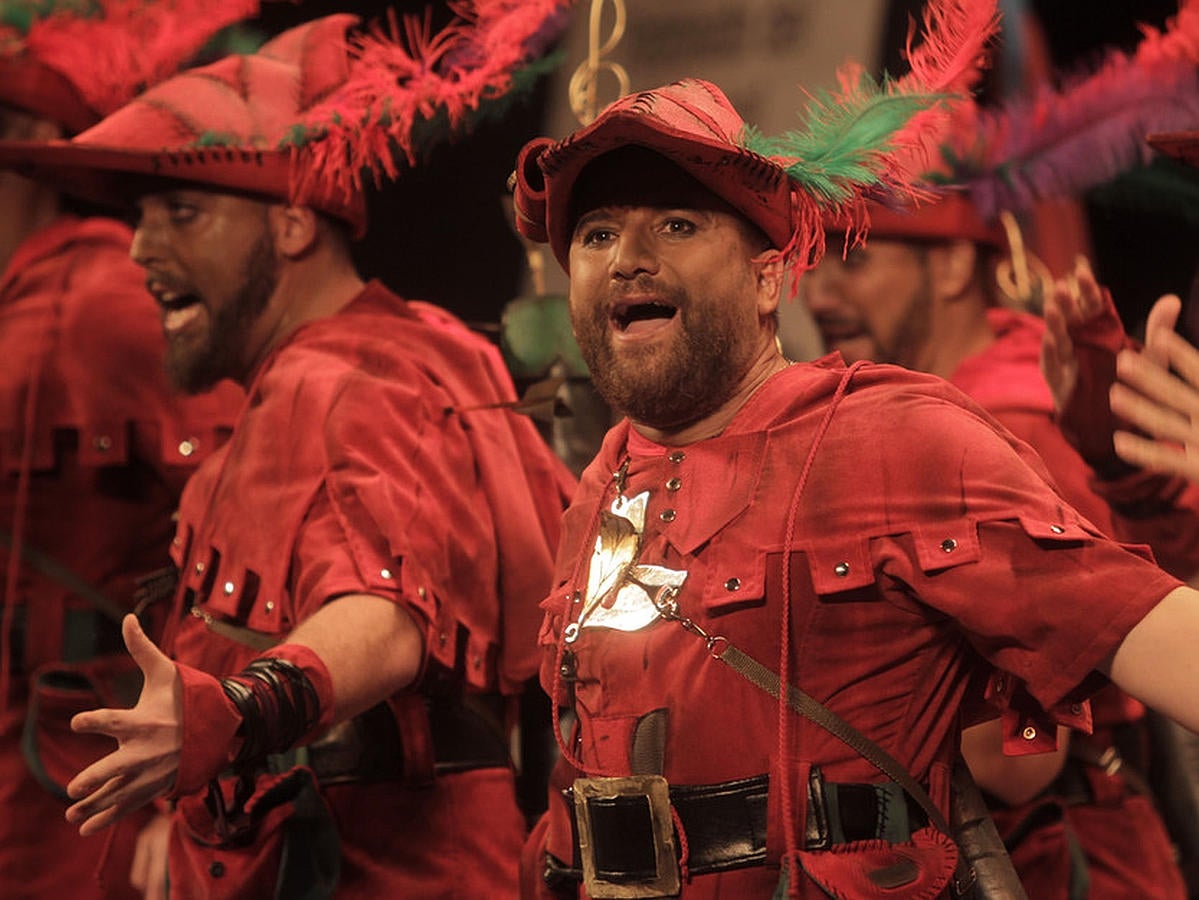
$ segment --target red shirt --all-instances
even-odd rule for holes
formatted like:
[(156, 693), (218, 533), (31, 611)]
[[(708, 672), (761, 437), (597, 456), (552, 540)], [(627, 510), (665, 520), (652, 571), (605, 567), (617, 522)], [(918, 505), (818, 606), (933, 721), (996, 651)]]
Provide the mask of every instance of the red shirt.
[[(62, 217), (21, 243), (0, 279), (0, 528), (71, 572), (120, 607), (132, 610), (135, 579), (168, 566), (173, 514), (185, 479), (230, 430), (241, 393), (229, 384), (210, 395), (183, 398), (169, 390), (162, 364), (164, 344), (158, 310), (143, 285), (145, 273), (129, 259), (130, 230), (113, 220)], [(20, 741), (32, 672), (106, 652), (124, 654), (117, 627), (66, 586), (25, 561), (11, 571), (19, 556), (0, 547), (0, 586), (15, 577), (3, 600), (25, 631), (10, 630), (13, 674), (10, 696), (0, 699), (0, 888), (5, 897), (120, 896), (129, 893), (130, 831), (120, 827), (103, 888), (95, 878), (106, 836), (83, 839), (62, 819), (66, 804), (36, 781), (22, 756)], [(72, 734), (67, 727), (71, 713), (98, 705), (95, 693), (57, 690), (39, 697), (39, 757), (60, 785), (83, 766), (111, 750), (111, 742)]]
[[(185, 607), (280, 639), (329, 600), (350, 593), (370, 593), (404, 605), (423, 628), (426, 664), (468, 691), (515, 693), (537, 670), (537, 601), (549, 586), (560, 514), (572, 484), (528, 418), (495, 406), (515, 399), (497, 351), (446, 313), (424, 304), (407, 303), (374, 282), (338, 314), (302, 325), (263, 362), (248, 390), (248, 400), (229, 443), (198, 472), (183, 496), (175, 554), (183, 579), (170, 646), (174, 659), (215, 675), (236, 673), (258, 652), (214, 634)], [(501, 896), (515, 892), (515, 861), (523, 829), (507, 770), (481, 770), (439, 777), (432, 789), (416, 790), (395, 782), (325, 789), (342, 839), (341, 896), (404, 896), (460, 890), (463, 896)], [(273, 884), (274, 867), (265, 836), (245, 850), (208, 849), (189, 840), (179, 824), (172, 850), (172, 885), (184, 879), (198, 896), (248, 896)], [(202, 796), (182, 800), (180, 807), (202, 808)], [(223, 876), (211, 877), (212, 862), (221, 862)]]
[[(545, 602), (543, 685), (561, 695), (555, 654), (563, 629), (587, 604), (588, 577), (598, 522), (617, 496), (616, 473), (628, 459), (620, 494), (628, 500), (648, 494), (634, 578), (653, 585), (686, 573), (677, 597), (680, 613), (779, 672), (784, 549), (789, 563), (790, 679), (883, 747), (945, 803), (945, 767), (955, 753), (963, 703), (977, 701), (992, 666), (1014, 676), (991, 681), (1000, 705), (1012, 699), (1017, 681), (1065, 724), (1086, 727), (1080, 701), (1097, 681), (1091, 671), (1177, 582), (1128, 549), (1107, 540), (1045, 483), (1043, 467), (1027, 447), (996, 431), (988, 415), (938, 379), (883, 365), (846, 370), (834, 359), (814, 365), (794, 365), (762, 386), (720, 436), (663, 454), (638, 453), (625, 422), (611, 431), (564, 520), (557, 588)], [(803, 785), (813, 764), (832, 782), (878, 781), (879, 771), (835, 738), (804, 721), (790, 721), (790, 745), (780, 748), (777, 701), (710, 657), (704, 642), (673, 622), (659, 621), (628, 583), (611, 609), (596, 607), (567, 651), (578, 721), (577, 752), (588, 774), (629, 774), (632, 735), (639, 719), (654, 710), (668, 709), (663, 774), (671, 784), (710, 784), (771, 772), (770, 858), (779, 859), (778, 791), (781, 780)], [(778, 871), (762, 867), (693, 878), (686, 896), (768, 895)], [(551, 805), (548, 849), (564, 860), (571, 856), (563, 804)], [(845, 377), (850, 387), (833, 409), (834, 392)], [(809, 456), (812, 466), (799, 499), (796, 490)], [(823, 420), (831, 422), (813, 451)]]

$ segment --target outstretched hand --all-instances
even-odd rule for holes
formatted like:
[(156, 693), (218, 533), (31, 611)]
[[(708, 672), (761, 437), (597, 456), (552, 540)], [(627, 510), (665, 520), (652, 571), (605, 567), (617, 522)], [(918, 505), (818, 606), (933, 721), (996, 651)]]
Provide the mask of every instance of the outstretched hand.
[(143, 632), (135, 616), (128, 615), (121, 625), (126, 647), (144, 675), (144, 684), (136, 707), (127, 710), (101, 709), (81, 713), (72, 718), (71, 727), (74, 732), (105, 734), (117, 740), (118, 748), (77, 775), (66, 788), (74, 803), (66, 812), (67, 822), (79, 825), (80, 835), (87, 836), (97, 832), (171, 790), (176, 779), (182, 735), (182, 683), (176, 667)]
[(1124, 350), (1117, 359), (1118, 382), (1112, 386), (1110, 396), (1112, 410), (1123, 419), (1145, 432), (1150, 438), (1120, 430), (1114, 434), (1115, 450), (1127, 463), (1147, 469), (1179, 475), (1199, 483), (1199, 351), (1173, 330), (1182, 306), (1178, 296), (1166, 295), (1159, 299), (1150, 313), (1146, 329), (1146, 346), (1143, 354)]

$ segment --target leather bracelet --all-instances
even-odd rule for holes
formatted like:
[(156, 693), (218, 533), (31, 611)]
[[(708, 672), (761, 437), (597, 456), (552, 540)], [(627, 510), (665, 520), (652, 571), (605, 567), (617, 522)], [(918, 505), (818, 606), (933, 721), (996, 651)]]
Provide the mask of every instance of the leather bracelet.
[(321, 718), (321, 703), (317, 688), (301, 668), (289, 660), (275, 656), (254, 659), (240, 674), (220, 679), (221, 687), (241, 715), (242, 721), (238, 733), (243, 743), (232, 764), (236, 768), (260, 762), (270, 754), (287, 750), (313, 729)]

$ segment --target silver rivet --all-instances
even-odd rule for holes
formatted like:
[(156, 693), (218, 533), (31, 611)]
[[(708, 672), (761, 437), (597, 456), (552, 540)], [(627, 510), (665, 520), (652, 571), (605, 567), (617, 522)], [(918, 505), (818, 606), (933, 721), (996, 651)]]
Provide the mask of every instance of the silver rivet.
[(957, 540), (949, 538), (942, 541), (940, 545), (941, 550), (946, 553), (949, 553), (956, 549), (957, 545)]
[(223, 590), (224, 594), (228, 595), (232, 595), (235, 590), (235, 583), (232, 581), (226, 581), (223, 586)]
[(106, 435), (101, 435), (93, 438), (93, 447), (98, 451), (105, 452), (111, 449), (112, 445), (112, 440), (110, 436)]
[(675, 451), (670, 454), (668, 458), (671, 463), (678, 464), (684, 461), (686, 457), (685, 451)]
[(187, 457), (191, 456), (197, 448), (195, 439), (186, 439), (181, 442), (178, 447), (178, 451), (182, 456)]
[(733, 592), (738, 591), (741, 585), (739, 578), (733, 577), (724, 582), (724, 586), (727, 591)]
[(427, 593), (425, 586), (420, 586), (417, 591), (418, 595), (422, 599), (426, 597)]
[(674, 521), (677, 515), (675, 509), (665, 509), (660, 513), (659, 518), (663, 521), (668, 523)]
[(273, 611), (275, 606), (274, 601), (267, 601), (265, 604), (265, 610), (269, 613)]
[(666, 482), (666, 490), (671, 491), (676, 491), (683, 486), (683, 479), (679, 478), (673, 478)]
[(477, 669), (482, 667), (482, 658), (479, 656), (475, 656), (472, 660), (473, 667)]
[(181, 539), (177, 536), (172, 539), (172, 545), (177, 547), (181, 545)]
[(1082, 714), (1083, 710), (1081, 704), (1077, 703), (1073, 703), (1070, 707), (1070, 711), (1072, 715), (1078, 716)]
[(447, 635), (444, 631), (439, 633), (439, 644), (443, 646), (447, 643)]
[(1006, 679), (1002, 676), (995, 679), (995, 690), (1001, 694), (1006, 691), (1007, 684)]
[(1065, 528), (1059, 525), (1050, 525), (1050, 530), (1055, 534), (1062, 534), (1065, 532)]
[(850, 571), (850, 565), (846, 562), (840, 562), (835, 565), (833, 570), (835, 575), (838, 577), (846, 577)]
[(197, 562), (194, 567), (196, 574), (202, 574), (205, 570), (205, 564), (202, 562)]
[(391, 570), (387, 568), (383, 568), (380, 573), (381, 577), (386, 580), (391, 580), (392, 576)]
[(1033, 726), (1029, 725), (1024, 728), (1022, 733), (1023, 739), (1031, 741), (1037, 737), (1037, 729)]

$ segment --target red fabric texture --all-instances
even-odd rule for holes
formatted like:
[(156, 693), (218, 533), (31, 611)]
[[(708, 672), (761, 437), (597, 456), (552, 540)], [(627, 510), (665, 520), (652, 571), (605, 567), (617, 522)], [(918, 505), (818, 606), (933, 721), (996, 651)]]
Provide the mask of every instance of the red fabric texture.
[[(183, 400), (170, 394), (162, 369), (163, 340), (157, 310), (143, 286), (143, 273), (128, 260), (129, 230), (114, 221), (62, 218), (20, 245), (0, 279), (0, 525), (10, 533), (22, 526), (25, 543), (58, 560), (118, 605), (133, 608), (134, 579), (167, 565), (173, 513), (184, 481), (194, 465), (211, 453), (230, 425), (237, 406), (237, 391)], [(20, 733), (28, 701), (26, 680), (34, 671), (63, 661), (66, 613), (89, 614), (92, 606), (62, 585), (22, 563), (9, 602), (26, 621), (24, 641), (11, 631), (15, 656), (25, 662), (14, 672), (0, 738), (0, 892), (6, 897), (123, 897), (131, 858), (130, 826), (120, 827), (103, 888), (95, 879), (105, 837), (83, 840), (63, 820), (65, 805), (35, 781), (20, 754)], [(20, 523), (16, 496), (27, 449), (30, 496)], [(45, 731), (70, 738), (64, 712), (58, 721), (45, 722)], [(5, 550), (0, 551), (0, 584), (17, 557)], [(117, 624), (106, 625), (113, 653), (121, 649)], [(46, 748), (54, 756), (70, 748)]]
[(232, 744), (241, 723), (241, 716), (216, 677), (186, 665), (177, 663), (176, 668), (181, 680), (182, 711), (183, 717), (182, 743), (175, 786), (170, 795), (171, 799), (202, 791), (211, 779), (228, 767), (234, 755)]
[[(680, 613), (773, 668), (778, 665), (782, 564), (790, 564), (792, 680), (883, 747), (918, 779), (934, 787), (956, 750), (959, 723), (981, 700), (982, 684), (994, 667), (1013, 674), (1054, 718), (1077, 724), (1076, 703), (1098, 684), (1091, 670), (1114, 650), (1127, 632), (1178, 583), (1132, 550), (1108, 541), (1046, 484), (1042, 465), (1025, 445), (996, 429), (993, 418), (939, 379), (883, 365), (858, 368), (816, 455), (797, 514), (794, 545), (783, 547), (785, 527), (799, 473), (845, 368), (832, 357), (815, 365), (793, 365), (762, 386), (720, 436), (680, 448), (683, 454), (631, 456), (623, 496), (650, 491), (638, 562), (688, 572), (677, 598)], [(630, 747), (614, 746), (628, 718), (667, 708), (664, 775), (671, 784), (709, 784), (776, 771), (778, 711), (776, 700), (711, 658), (704, 641), (672, 622), (657, 621), (635, 631), (587, 626), (570, 646), (578, 754), (589, 771), (604, 765), (628, 775)], [(564, 623), (578, 616), (573, 591), (585, 591), (598, 514), (616, 497), (612, 475), (627, 457), (629, 425), (623, 422), (610, 432), (565, 518), (557, 588), (544, 603), (542, 681), (549, 690), (555, 686), (557, 645)], [(831, 735), (799, 720), (791, 729), (790, 764), (819, 765), (827, 780), (843, 782), (878, 781), (879, 771)], [(777, 869), (758, 867), (713, 876), (695, 875), (683, 890), (686, 897), (767, 896), (777, 880)], [(561, 799), (553, 794), (547, 846), (558, 855), (570, 852)], [(1087, 605), (1062, 603), (1066, 596), (1089, 597)], [(824, 896), (807, 881), (800, 896)]]
[[(248, 391), (249, 399), (230, 442), (189, 483), (181, 506), (176, 557), (184, 575), (178, 602), (192, 593), (196, 608), (214, 617), (281, 638), (331, 598), (350, 593), (371, 593), (405, 605), (423, 629), (427, 672), (453, 678), (467, 691), (515, 693), (537, 670), (537, 601), (549, 586), (559, 517), (571, 484), (569, 476), (527, 419), (493, 405), (515, 398), (495, 349), (447, 314), (421, 303), (406, 303), (374, 283), (337, 315), (304, 324), (263, 363)], [(339, 818), (343, 855), (341, 896), (405, 896), (417, 871), (433, 877), (417, 894), (458, 897), (456, 885), (476, 885), (498, 857), (512, 860), (492, 873), (486, 896), (513, 894), (521, 826), (508, 771), (479, 772), (437, 778), (428, 790), (393, 784), (349, 785), (321, 792)], [(215, 675), (239, 672), (257, 652), (216, 634), (178, 605), (168, 646), (175, 659)], [(205, 897), (252, 889), (254, 874), (237, 868), (252, 859), (255, 844), (240, 855), (177, 839), (172, 869), (199, 873), (218, 860), (226, 867), (221, 883), (189, 887)], [(467, 864), (462, 847), (478, 855), (476, 864)]]
[[(1164, 826), (1148, 799), (1126, 797), (1122, 781), (1095, 773), (1117, 790), (1103, 802), (1065, 805), (1043, 797), (1016, 808), (996, 811), (996, 820), (1004, 836), (1046, 802), (1054, 805), (1057, 813), (1027, 836), (1011, 856), (1030, 898), (1069, 898), (1070, 836), (1079, 844), (1093, 874), (1092, 897), (1183, 897), (1185, 893)], [(1064, 497), (1106, 533), (1120, 535), (1130, 531), (1091, 488), (1096, 479), (1091, 469), (1062, 433), (1055, 420), (1053, 400), (1040, 372), (1039, 357), (1044, 324), (1037, 316), (995, 308), (987, 314), (996, 339), (987, 349), (964, 360), (949, 379), (1039, 454)], [(1137, 701), (1109, 685), (1092, 699), (1098, 740), (1107, 739), (1111, 727), (1140, 721), (1145, 708)], [(1024, 743), (1020, 722), (1005, 732), (1005, 748)]]

